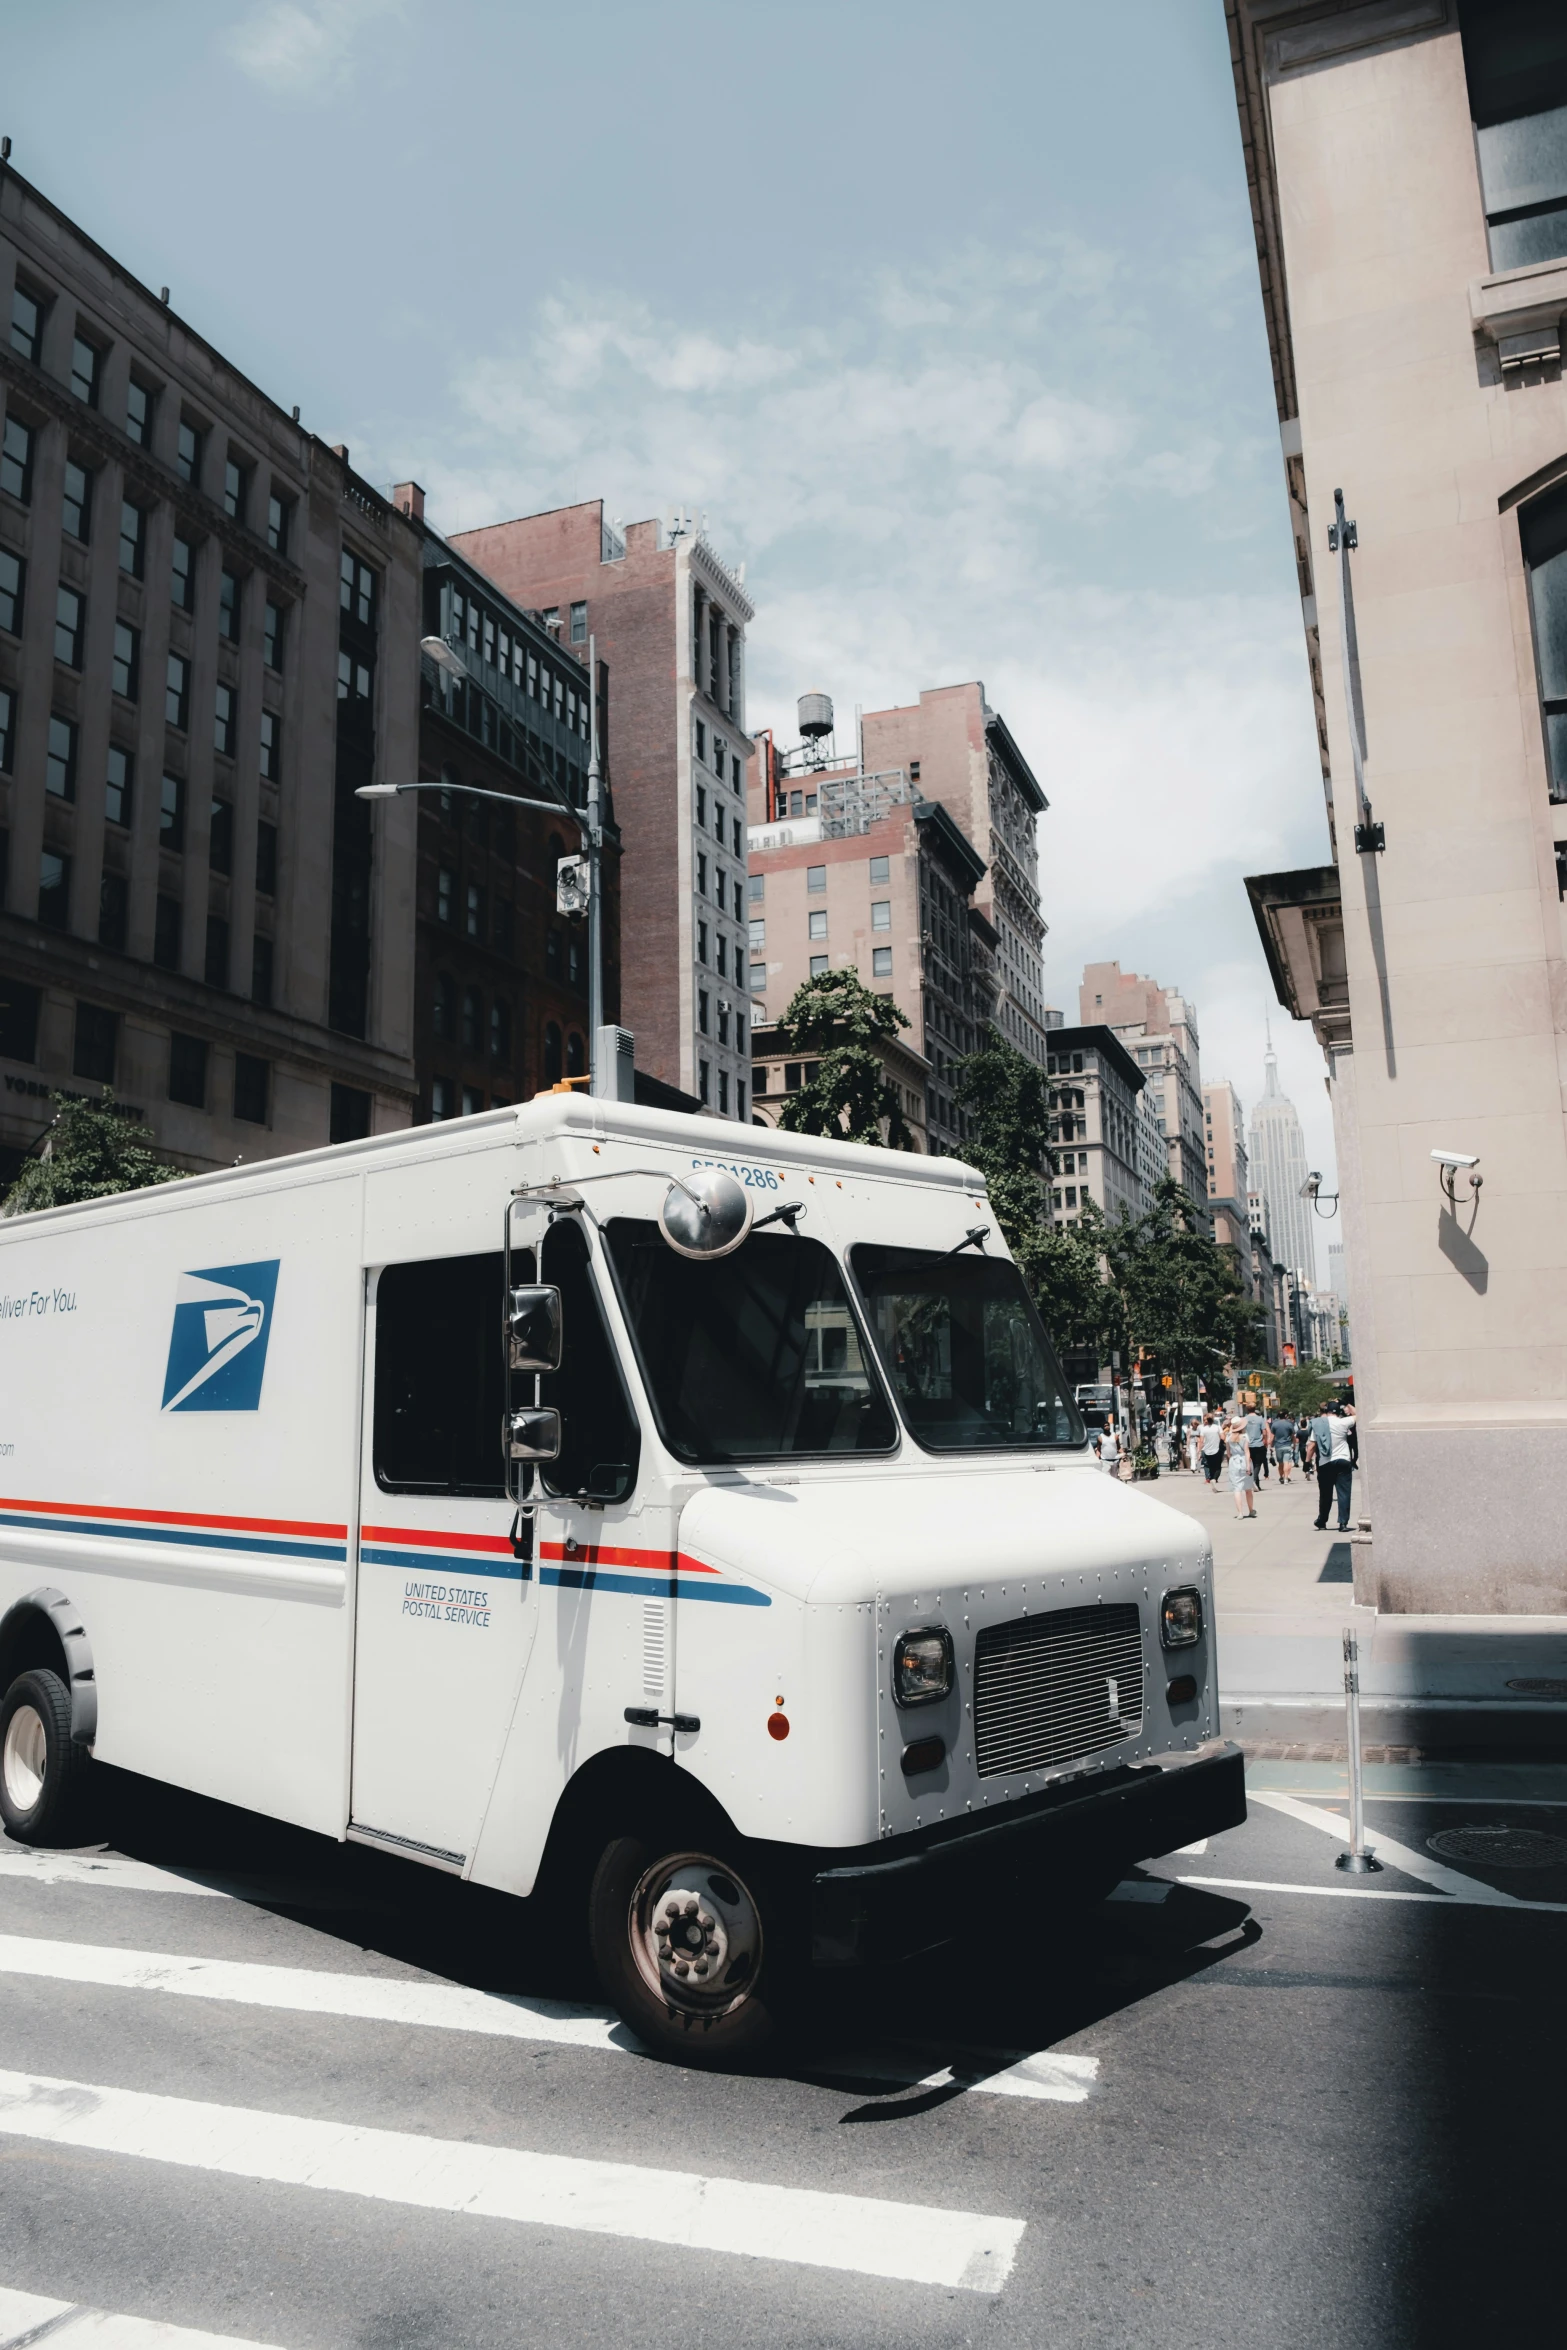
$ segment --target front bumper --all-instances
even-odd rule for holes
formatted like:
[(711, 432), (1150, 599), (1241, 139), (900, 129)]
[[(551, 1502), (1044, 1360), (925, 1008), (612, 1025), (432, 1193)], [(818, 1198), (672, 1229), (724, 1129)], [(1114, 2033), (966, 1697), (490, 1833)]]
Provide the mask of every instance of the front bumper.
[(952, 1920), (977, 1905), (994, 1918), (1011, 1891), (1033, 1898), (1043, 1877), (1103, 1882), (1117, 1871), (1245, 1821), (1246, 1808), (1242, 1751), (1230, 1742), (1215, 1741), (1199, 1749), (1064, 1789), (1004, 1818), (960, 1823), (819, 1870), (812, 1879), (812, 1960), (817, 1967), (858, 1965), (902, 1959), (949, 1939)]

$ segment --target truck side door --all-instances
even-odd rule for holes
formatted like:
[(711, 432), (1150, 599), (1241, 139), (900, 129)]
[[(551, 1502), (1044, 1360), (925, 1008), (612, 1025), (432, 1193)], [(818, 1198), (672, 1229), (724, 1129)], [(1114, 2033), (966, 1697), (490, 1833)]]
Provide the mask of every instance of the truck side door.
[[(459, 1870), (468, 1867), (531, 1654), (538, 1614), (529, 1557), (516, 1555), (503, 1469), (502, 1257), (499, 1251), (384, 1266), (369, 1276), (356, 1637), (351, 1834)], [(532, 1257), (514, 1253), (515, 1277), (532, 1278)]]

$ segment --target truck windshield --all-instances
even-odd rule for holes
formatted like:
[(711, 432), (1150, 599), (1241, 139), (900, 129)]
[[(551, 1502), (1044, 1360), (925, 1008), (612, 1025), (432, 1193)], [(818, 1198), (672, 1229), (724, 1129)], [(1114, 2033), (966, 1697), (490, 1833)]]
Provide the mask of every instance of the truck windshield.
[(608, 1253), (661, 1435), (675, 1455), (694, 1462), (730, 1462), (798, 1455), (892, 1450), (897, 1425), (879, 1378), (868, 1359), (836, 1259), (818, 1242), (781, 1233), (751, 1236), (735, 1253), (709, 1263), (675, 1255), (652, 1222), (614, 1218), (607, 1226)]
[(1049, 1342), (1015, 1264), (980, 1257), (875, 1245), (857, 1245), (850, 1260), (867, 1305), (875, 1344), (910, 1429), (919, 1442), (932, 1450), (1082, 1446), (1083, 1422), (1069, 1395)]

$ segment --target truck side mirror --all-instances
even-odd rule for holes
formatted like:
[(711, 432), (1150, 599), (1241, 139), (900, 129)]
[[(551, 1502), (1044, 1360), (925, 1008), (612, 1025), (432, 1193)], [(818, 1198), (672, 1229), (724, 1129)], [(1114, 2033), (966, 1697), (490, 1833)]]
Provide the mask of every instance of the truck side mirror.
[(505, 1433), (508, 1456), (511, 1460), (524, 1462), (553, 1460), (559, 1456), (562, 1439), (562, 1425), (560, 1412), (552, 1407), (530, 1406), (511, 1410), (508, 1414)]
[(563, 1332), (561, 1292), (558, 1287), (543, 1285), (512, 1287), (507, 1301), (508, 1363), (513, 1372), (530, 1373), (558, 1371), (562, 1357)]

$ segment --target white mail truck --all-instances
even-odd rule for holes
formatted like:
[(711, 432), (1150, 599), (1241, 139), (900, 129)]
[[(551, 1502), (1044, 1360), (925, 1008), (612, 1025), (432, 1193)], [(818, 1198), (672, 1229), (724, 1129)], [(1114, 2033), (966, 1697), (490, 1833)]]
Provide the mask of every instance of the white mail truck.
[(714, 2064), (760, 2048), (801, 1980), (953, 1943), (970, 1952), (1065, 1926), (1069, 1898), (1245, 1815), (1241, 1756), (1220, 1738), (1209, 1543), (1193, 1520), (1103, 1476), (978, 1177), (964, 1165), (562, 1094), (522, 1106), (0, 1222), (0, 1812), (13, 1839), (79, 1840), (97, 1767), (106, 1763), (518, 1895), (519, 1971), (581, 1941), (608, 1996), (644, 2041)]

